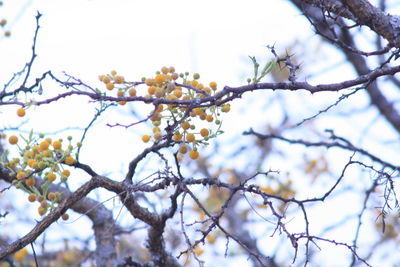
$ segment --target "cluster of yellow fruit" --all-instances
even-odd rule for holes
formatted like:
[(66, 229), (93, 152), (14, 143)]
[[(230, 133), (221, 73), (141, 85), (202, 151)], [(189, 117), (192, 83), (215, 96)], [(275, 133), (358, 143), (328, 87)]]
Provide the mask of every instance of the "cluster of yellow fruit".
[[(72, 137), (67, 137), (69, 144), (64, 148), (62, 139), (54, 140), (47, 138), (41, 133), (35, 138), (32, 133), (26, 138), (21, 136), (23, 144), (22, 145), (19, 139), (16, 135), (9, 136), (8, 140), (9, 144), (17, 146), (19, 150), (19, 157), (16, 157), (6, 163), (2, 163), (14, 173), (16, 178), (15, 183), (16, 187), (24, 190), (29, 193), (28, 200), (31, 202), (40, 201), (40, 206), (37, 211), (41, 215), (46, 214), (49, 208), (52, 208), (60, 199), (60, 193), (56, 192), (48, 192), (49, 185), (58, 179), (59, 176), (60, 181), (66, 181), (71, 173), (65, 166), (74, 164), (75, 160), (72, 154), (73, 150), (81, 145), (78, 141), (75, 147), (71, 144)], [(35, 187), (36, 183), (35, 177), (41, 177), (45, 180), (44, 184), (40, 185), (41, 190)], [(68, 219), (65, 213), (62, 219)], [(47, 200), (51, 201), (49, 204)]]
[[(167, 104), (169, 105), (159, 104), (152, 113), (151, 119), (153, 126), (152, 135), (142, 135), (142, 141), (146, 143), (152, 140), (155, 142), (168, 138), (167, 134), (162, 131), (164, 121), (176, 122), (176, 127), (172, 139), (175, 143), (179, 144), (179, 152), (178, 157), (180, 158), (190, 150), (189, 155), (190, 159), (196, 159), (200, 156), (197, 148), (199, 144), (206, 144), (208, 140), (221, 133), (220, 129), (221, 121), (219, 118), (220, 112), (230, 112), (230, 104), (224, 104), (220, 106), (198, 107), (188, 110), (188, 105)], [(104, 83), (107, 90), (117, 90), (117, 97), (123, 97), (125, 96), (134, 97), (138, 95), (137, 86), (142, 85), (147, 86), (147, 90), (141, 95), (147, 98), (160, 98), (172, 100), (191, 100), (213, 95), (217, 93), (217, 84), (213, 81), (206, 86), (199, 82), (200, 74), (194, 73), (192, 78), (189, 78), (189, 73), (177, 73), (174, 67), (162, 67), (161, 70), (156, 72), (154, 77), (146, 78), (142, 78), (142, 82), (127, 82), (123, 76), (117, 75), (117, 71), (111, 71), (111, 74), (99, 76), (99, 80)], [(209, 126), (201, 127), (200, 130), (196, 130), (196, 118), (207, 123), (214, 123), (217, 129), (213, 131)], [(127, 101), (120, 101), (119, 104), (124, 105)]]

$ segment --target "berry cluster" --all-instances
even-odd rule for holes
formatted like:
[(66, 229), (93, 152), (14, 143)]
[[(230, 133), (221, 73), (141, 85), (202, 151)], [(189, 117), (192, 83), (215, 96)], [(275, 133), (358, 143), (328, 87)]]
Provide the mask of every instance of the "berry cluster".
[[(71, 144), (72, 136), (67, 138), (69, 144), (64, 148), (62, 139), (54, 140), (47, 138), (42, 134), (35, 136), (31, 133), (27, 138), (21, 137), (22, 141), (15, 135), (9, 136), (8, 140), (9, 144), (17, 146), (19, 150), (19, 157), (16, 157), (6, 163), (1, 164), (10, 169), (15, 175), (16, 179), (14, 182), (17, 187), (29, 193), (28, 200), (31, 202), (40, 201), (40, 206), (37, 211), (41, 215), (45, 215), (50, 207), (51, 208), (59, 201), (61, 196), (59, 192), (48, 192), (49, 186), (58, 179), (63, 182), (67, 180), (71, 173), (65, 166), (74, 164), (75, 159), (72, 155), (73, 150), (81, 145), (78, 141), (75, 147)], [(37, 181), (35, 177), (40, 177), (44, 179), (45, 183), (41, 184), (40, 187), (36, 184)], [(64, 214), (63, 219), (67, 219), (68, 215)]]
[[(170, 137), (172, 141), (179, 145), (178, 152), (179, 159), (189, 151), (189, 157), (196, 160), (199, 156), (198, 145), (203, 144), (207, 144), (208, 140), (223, 132), (220, 130), (221, 122), (219, 118), (221, 112), (230, 112), (230, 104), (226, 104), (219, 106), (198, 107), (189, 109), (187, 105), (167, 104), (158, 104), (149, 117), (153, 125), (152, 134), (146, 134), (142, 136), (142, 141), (146, 143), (150, 141), (156, 142)], [(199, 82), (200, 76), (197, 72), (189, 79), (189, 72), (177, 74), (174, 67), (162, 67), (160, 71), (157, 71), (153, 77), (144, 77), (140, 83), (134, 83), (125, 81), (124, 77), (119, 75), (114, 71), (107, 75), (100, 75), (99, 80), (104, 83), (107, 90), (116, 90), (118, 97), (128, 96), (133, 97), (137, 96), (138, 92), (138, 85), (144, 85), (148, 89), (141, 95), (147, 98), (155, 99), (184, 100), (193, 100), (213, 95), (217, 93), (217, 84), (213, 81), (206, 86)], [(167, 125), (171, 125), (170, 121), (174, 123), (174, 130), (172, 133), (165, 130)], [(119, 104), (124, 105), (126, 101), (120, 101)], [(216, 126), (214, 130), (212, 126)]]

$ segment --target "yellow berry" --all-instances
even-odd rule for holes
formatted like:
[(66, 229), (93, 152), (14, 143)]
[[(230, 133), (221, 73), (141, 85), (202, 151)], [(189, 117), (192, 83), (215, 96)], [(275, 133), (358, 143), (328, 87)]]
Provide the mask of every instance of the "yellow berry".
[(107, 90), (113, 90), (114, 88), (114, 84), (110, 82), (109, 81), (106, 85)]
[(106, 84), (110, 83), (111, 79), (107, 76), (103, 76), (102, 78), (102, 82)]
[(115, 76), (117, 73), (117, 71), (113, 70), (111, 71), (111, 75)]
[(193, 76), (194, 79), (196, 80), (200, 78), (200, 77), (199, 73), (194, 73)]
[(187, 142), (194, 142), (195, 140), (195, 135), (192, 133), (188, 133), (190, 134), (187, 134), (186, 138)]
[(180, 98), (182, 95), (182, 90), (180, 89), (176, 89), (171, 93), (174, 95), (178, 98)]
[(194, 108), (193, 111), (196, 115), (200, 116), (203, 112), (202, 109), (198, 108)]
[(114, 80), (115, 83), (120, 84), (124, 82), (125, 81), (123, 76), (121, 76), (119, 75), (115, 77)]
[(18, 137), (14, 135), (13, 135), (11, 136), (10, 136), (8, 140), (10, 144), (14, 145), (15, 144), (18, 142)]
[(156, 82), (154, 83), (161, 84), (163, 83), (165, 79), (163, 75), (161, 74), (157, 74), (155, 77), (154, 81)]
[(36, 194), (31, 193), (30, 195), (29, 193), (28, 200), (30, 202), (35, 202), (37, 198)]
[(72, 165), (75, 161), (75, 159), (71, 156), (67, 156), (65, 160), (65, 163), (69, 165)]
[(149, 142), (151, 137), (148, 135), (143, 135), (142, 137), (142, 141), (145, 143)]
[(182, 139), (182, 134), (174, 134), (173, 137), (174, 141), (177, 142), (181, 141)]
[(47, 180), (50, 182), (54, 182), (55, 181), (57, 177), (56, 175), (57, 174), (51, 173), (47, 175)]
[(145, 80), (145, 84), (149, 86), (152, 86), (154, 82), (154, 80), (150, 78), (148, 78)]
[(181, 127), (185, 130), (189, 129), (190, 127), (190, 123), (186, 121), (185, 120), (182, 124), (181, 122)]
[(52, 144), (53, 148), (57, 150), (60, 149), (61, 149), (62, 145), (61, 141), (57, 140), (58, 141), (54, 141)]
[(191, 83), (191, 84), (193, 87), (197, 87), (198, 83), (199, 84), (197, 80), (193, 80)]
[(50, 201), (54, 201), (56, 198), (56, 194), (52, 192), (48, 193), (48, 198)]
[(27, 174), (23, 171), (20, 171), (16, 176), (17, 179), (21, 179), (25, 177), (26, 175)]
[(152, 86), (151, 85), (148, 89), (148, 93), (151, 95), (155, 95), (154, 94), (156, 91), (156, 87)]
[(49, 145), (50, 144), (46, 141), (42, 141), (39, 146), (40, 151), (44, 151), (48, 149)]
[(214, 91), (217, 87), (217, 86), (216, 82), (213, 81), (209, 83), (209, 85)]
[(36, 181), (35, 182), (35, 178), (31, 177), (29, 178), (25, 181), (25, 182), (27, 186), (34, 186)]
[(198, 158), (199, 156), (199, 152), (196, 150), (191, 150), (189, 154), (189, 157), (194, 160)]
[(214, 119), (212, 115), (210, 114), (209, 113), (206, 117), (206, 119), (208, 122), (212, 122)]
[(124, 91), (120, 90), (117, 92), (117, 96), (119, 97), (123, 97), (124, 95)]
[(119, 101), (118, 104), (120, 105), (124, 105), (128, 102), (124, 101)]
[(215, 235), (209, 234), (208, 234), (206, 238), (208, 242), (208, 243), (213, 244), (215, 243), (216, 239)]
[(128, 92), (128, 93), (130, 97), (135, 97), (137, 92), (136, 93), (136, 89), (135, 88), (131, 88)]
[(200, 132), (201, 136), (205, 137), (209, 135), (209, 130), (205, 128), (201, 129)]
[(27, 161), (27, 165), (32, 168), (33, 168), (33, 167), (36, 162), (36, 160), (32, 159), (30, 159)]
[(226, 104), (222, 106), (221, 111), (224, 112), (229, 112), (230, 110), (230, 104)]
[(187, 147), (185, 144), (183, 144), (179, 147), (179, 151), (182, 155), (183, 154), (187, 153), (188, 148)]
[(66, 177), (69, 177), (70, 175), (70, 171), (66, 169), (67, 170), (63, 170), (61, 174)]
[(28, 250), (25, 248), (20, 249), (22, 250), (17, 251), (14, 255), (15, 260), (20, 262), (24, 260), (28, 254)]
[(161, 68), (161, 72), (164, 74), (168, 74), (169, 70), (169, 68), (168, 68), (164, 66), (164, 67)]
[(195, 256), (199, 256), (203, 254), (204, 250), (197, 245), (194, 250), (194, 253), (197, 255)]
[(47, 208), (40, 206), (39, 205), (38, 212), (40, 216), (42, 216), (46, 214), (47, 210)]
[(18, 109), (17, 110), (17, 115), (20, 117), (24, 117), (26, 113), (24, 108), (20, 108)]

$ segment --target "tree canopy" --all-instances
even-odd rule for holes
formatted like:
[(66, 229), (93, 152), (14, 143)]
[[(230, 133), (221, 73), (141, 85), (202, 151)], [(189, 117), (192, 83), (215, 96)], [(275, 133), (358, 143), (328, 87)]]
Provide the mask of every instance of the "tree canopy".
[[(41, 43), (42, 14), (37, 12), (31, 52), (25, 65), (11, 76), (0, 90), (1, 139), (0, 146), (0, 266), (163, 266), (210, 266), (233, 263), (254, 266), (320, 266), (380, 266), (394, 266), (400, 263), (398, 254), (399, 212), (398, 194), (400, 113), (398, 107), (400, 40), (400, 16), (388, 13), (397, 6), (390, 1), (342, 0), (290, 0), (291, 5), (309, 22), (313, 40), (295, 41), (287, 45), (265, 44), (265, 55), (249, 56), (248, 72), (239, 85), (218, 82), (218, 72), (212, 81), (191, 70), (181, 70), (164, 62), (152, 73), (138, 73), (136, 77), (129, 77), (117, 69), (98, 75), (98, 82), (87, 82), (75, 74), (50, 70), (36, 74), (37, 48)], [(0, 19), (4, 37), (13, 38), (13, 32), (7, 29), (7, 19)], [(341, 61), (339, 66), (324, 65), (332, 55)], [(81, 117), (85, 119), (85, 125), (74, 125)], [(55, 129), (45, 126), (62, 125)]]

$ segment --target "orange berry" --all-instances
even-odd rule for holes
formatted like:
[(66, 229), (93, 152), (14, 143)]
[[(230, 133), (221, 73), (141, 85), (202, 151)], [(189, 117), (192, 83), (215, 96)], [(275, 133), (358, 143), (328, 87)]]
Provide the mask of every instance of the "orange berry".
[(208, 243), (213, 244), (215, 243), (216, 239), (215, 235), (209, 234), (208, 234), (206, 238), (208, 242)]
[(35, 184), (35, 178), (31, 177), (29, 178), (25, 181), (25, 184), (28, 186), (34, 186)]
[(196, 115), (200, 116), (203, 112), (203, 110), (199, 108), (194, 108), (193, 111)]
[(120, 84), (124, 82), (125, 81), (123, 76), (117, 75), (116, 77), (115, 75), (114, 81), (116, 84)]
[(20, 108), (18, 109), (17, 110), (17, 115), (20, 117), (24, 117), (26, 113), (24, 108)]
[(111, 75), (115, 76), (117, 73), (117, 71), (113, 70), (111, 71)]
[(119, 101), (118, 104), (120, 105), (124, 105), (128, 102), (124, 101)]
[(195, 135), (193, 133), (189, 133), (188, 135), (187, 133), (186, 140), (188, 142), (194, 142), (195, 140)]
[(190, 123), (186, 121), (185, 120), (182, 124), (181, 122), (181, 127), (185, 130), (189, 129), (190, 127)]
[(54, 192), (50, 192), (50, 194), (49, 192), (47, 197), (50, 201), (54, 201), (56, 198), (56, 194)]
[(24, 260), (26, 258), (28, 254), (28, 250), (25, 248), (20, 249), (22, 250), (17, 251), (14, 255), (15, 260), (20, 262)]
[(148, 93), (151, 95), (155, 95), (154, 94), (156, 91), (156, 87), (152, 86), (151, 85), (148, 89)]
[(52, 155), (52, 151), (50, 150), (46, 150), (42, 152), (42, 155), (45, 157), (51, 157)]
[(197, 245), (194, 250), (194, 253), (197, 255), (195, 256), (199, 256), (203, 254), (204, 252), (204, 250)]
[(110, 83), (111, 80), (110, 79), (108, 76), (104, 76), (103, 74), (102, 81), (102, 82), (106, 84)]
[(165, 90), (162, 88), (157, 88), (155, 92), (155, 96), (158, 98), (160, 98), (164, 96), (165, 96)]
[(119, 97), (123, 97), (124, 95), (124, 91), (120, 90), (117, 92), (117, 96)]
[(145, 143), (149, 142), (151, 137), (148, 135), (143, 135), (142, 137), (142, 141)]
[(31, 193), (30, 195), (29, 193), (28, 200), (30, 202), (35, 202), (37, 198), (36, 194)]
[(230, 104), (226, 104), (222, 106), (221, 111), (224, 112), (229, 112), (230, 110)]
[(49, 145), (50, 144), (46, 141), (42, 141), (39, 146), (40, 151), (44, 151), (48, 149)]
[(182, 140), (182, 134), (174, 134), (173, 136), (173, 140), (176, 142), (178, 142)]
[(216, 82), (213, 81), (209, 83), (209, 85), (214, 91), (217, 87), (217, 86)]
[(8, 140), (11, 145), (17, 144), (18, 140), (18, 137), (14, 135), (10, 136)]
[(42, 216), (46, 214), (47, 210), (47, 208), (40, 206), (39, 205), (38, 212), (40, 216)]
[(169, 70), (169, 68), (168, 68), (164, 66), (164, 67), (161, 68), (161, 72), (164, 74), (168, 74)]
[(205, 137), (209, 135), (209, 130), (205, 128), (201, 129), (200, 132), (201, 136)]
[(56, 175), (57, 174), (51, 173), (47, 175), (47, 180), (50, 182), (54, 182), (55, 181), (57, 177)]
[(137, 92), (136, 93), (136, 89), (135, 88), (131, 88), (128, 92), (128, 93), (130, 97), (135, 97)]
[(75, 161), (75, 159), (71, 156), (67, 156), (64, 162), (69, 165), (72, 165)]
[(110, 82), (109, 81), (106, 85), (107, 90), (113, 90), (114, 88), (114, 84)]
[(161, 74), (157, 74), (155, 77), (154, 81), (158, 84), (162, 84), (163, 83), (165, 79), (163, 75)]
[(66, 214), (64, 214), (60, 217), (64, 220), (68, 220), (69, 219), (69, 215), (65, 213)]
[(33, 168), (34, 164), (35, 166), (36, 160), (32, 159), (29, 159), (27, 163), (28, 166), (32, 168)]
[(199, 84), (197, 80), (193, 80), (191, 83), (191, 84), (193, 87), (197, 87), (198, 83)]
[(199, 156), (199, 152), (196, 150), (191, 150), (189, 154), (189, 157), (194, 160), (198, 158)]
[(183, 144), (179, 147), (179, 151), (182, 155), (183, 154), (187, 153), (188, 148), (187, 147), (185, 144)]
[(180, 89), (176, 89), (172, 92), (174, 96), (175, 95), (178, 99), (179, 98), (182, 96), (182, 90)]
[(60, 149), (61, 149), (62, 145), (61, 141), (57, 140), (58, 141), (54, 141), (52, 144), (53, 148), (57, 150)]
[(25, 177), (26, 175), (27, 174), (23, 171), (22, 171), (18, 172), (18, 174), (16, 176), (17, 179), (21, 179)]
[(212, 115), (210, 114), (209, 113), (206, 117), (206, 119), (208, 122), (212, 122), (214, 119)]
[(156, 112), (160, 112), (159, 113), (163, 111), (164, 107), (163, 108), (163, 104), (159, 104), (157, 107)]
[(61, 174), (66, 177), (69, 177), (70, 175), (70, 171), (66, 169), (67, 170), (63, 170)]
[(145, 84), (149, 86), (152, 86), (154, 82), (154, 80), (150, 78), (148, 78), (145, 80)]

